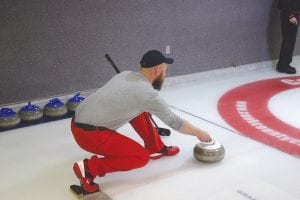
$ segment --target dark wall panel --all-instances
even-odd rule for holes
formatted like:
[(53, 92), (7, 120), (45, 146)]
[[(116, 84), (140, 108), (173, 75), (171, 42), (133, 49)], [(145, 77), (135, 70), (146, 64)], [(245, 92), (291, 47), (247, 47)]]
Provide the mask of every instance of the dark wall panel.
[[(170, 71), (170, 76), (187, 74), (236, 65), (258, 62), (277, 58), (280, 44), (279, 15), (275, 5), (276, 1), (270, 0), (170, 0), (155, 1), (151, 0), (65, 0), (58, 1), (41, 0), (2, 0), (0, 6), (0, 105), (34, 99), (98, 88), (115, 74), (103, 55), (109, 52), (121, 70), (136, 70), (139, 66), (139, 61), (143, 53), (150, 49), (158, 49), (164, 52), (166, 44), (171, 46), (171, 55), (177, 60)], [(298, 47), (294, 53), (299, 53)]]

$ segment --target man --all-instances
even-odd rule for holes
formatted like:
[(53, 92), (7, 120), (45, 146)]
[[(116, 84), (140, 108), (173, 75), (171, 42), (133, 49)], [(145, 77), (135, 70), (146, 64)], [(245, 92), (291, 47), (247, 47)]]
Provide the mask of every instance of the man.
[[(82, 161), (76, 162), (73, 167), (74, 172), (79, 179), (84, 189), (88, 192), (95, 192), (99, 190), (99, 185), (93, 182), (96, 176), (103, 176), (107, 173), (131, 170), (137, 168), (142, 167), (148, 163), (149, 159), (157, 159), (163, 156), (173, 156), (179, 153), (179, 148), (175, 146), (166, 146), (161, 139), (157, 131), (150, 120), (150, 113), (155, 115), (170, 127), (184, 134), (196, 136), (200, 140), (204, 142), (210, 142), (211, 138), (209, 134), (202, 130), (192, 125), (172, 112), (165, 101), (159, 96), (158, 92), (161, 88), (162, 84), (167, 72), (168, 64), (173, 64), (173, 58), (167, 58), (160, 52), (156, 50), (152, 50), (145, 53), (140, 63), (141, 67), (139, 72), (126, 71), (118, 74), (97, 91), (88, 97), (76, 108), (74, 117), (71, 124), (71, 130), (76, 141), (81, 148), (96, 155)], [(120, 133), (116, 130), (128, 122), (129, 122), (143, 140), (144, 146)]]
[(299, 22), (300, 6), (300, 0), (279, 0), (278, 7), (281, 11), (281, 23), (282, 41), (279, 60), (277, 66), (276, 70), (281, 73), (294, 74), (296, 73), (296, 69), (294, 67), (290, 66), (291, 61), (292, 63), (292, 58), (297, 36)]

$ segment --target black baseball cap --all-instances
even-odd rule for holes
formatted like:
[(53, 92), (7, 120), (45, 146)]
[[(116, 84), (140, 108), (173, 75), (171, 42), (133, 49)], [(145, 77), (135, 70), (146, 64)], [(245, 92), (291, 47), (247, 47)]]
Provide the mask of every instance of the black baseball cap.
[(174, 60), (173, 58), (168, 58), (163, 55), (160, 51), (156, 50), (151, 50), (147, 52), (143, 55), (143, 56), (140, 62), (141, 66), (141, 67), (146, 68), (150, 68), (158, 65), (162, 63), (171, 64), (175, 61)]

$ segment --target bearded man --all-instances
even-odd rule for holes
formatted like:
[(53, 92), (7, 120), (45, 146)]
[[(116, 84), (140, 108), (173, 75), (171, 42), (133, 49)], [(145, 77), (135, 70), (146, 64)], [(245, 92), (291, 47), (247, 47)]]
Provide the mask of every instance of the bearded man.
[[(180, 149), (176, 146), (169, 146), (165, 145), (150, 119), (151, 114), (156, 116), (168, 126), (181, 133), (197, 137), (201, 142), (210, 142), (212, 139), (207, 132), (194, 126), (173, 112), (159, 95), (160, 90), (168, 68), (168, 64), (173, 64), (173, 59), (165, 57), (162, 53), (156, 50), (152, 50), (145, 53), (140, 62), (141, 66), (139, 72), (127, 71), (123, 72), (116, 75), (102, 87), (94, 93), (89, 96), (76, 108), (74, 116), (71, 123), (71, 129), (76, 142), (83, 149), (94, 154), (92, 157), (76, 162), (73, 167), (74, 173), (79, 179), (85, 191), (91, 193), (99, 191), (99, 183), (94, 182), (95, 177), (99, 176), (102, 177), (108, 173), (120, 171), (126, 171), (142, 167), (148, 163), (150, 159), (157, 159), (163, 156), (173, 156), (179, 153)], [(119, 132), (118, 129), (129, 122), (133, 128), (142, 139), (144, 144), (141, 144)]]

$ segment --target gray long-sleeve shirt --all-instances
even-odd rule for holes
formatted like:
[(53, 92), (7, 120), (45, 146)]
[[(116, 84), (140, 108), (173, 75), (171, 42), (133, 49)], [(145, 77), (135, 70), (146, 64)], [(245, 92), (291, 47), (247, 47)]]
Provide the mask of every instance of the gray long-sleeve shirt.
[(143, 112), (148, 112), (156, 116), (173, 129), (177, 130), (181, 128), (183, 121), (179, 116), (172, 112), (165, 101), (159, 96), (158, 91), (154, 89), (149, 81), (139, 72), (125, 71), (115, 76), (101, 88), (91, 95), (87, 97), (84, 101), (80, 103), (75, 112), (75, 121), (77, 122), (89, 124), (97, 126), (102, 126), (114, 130), (116, 130)]

